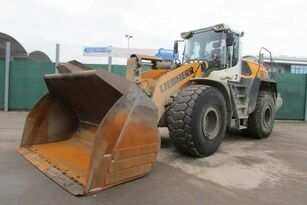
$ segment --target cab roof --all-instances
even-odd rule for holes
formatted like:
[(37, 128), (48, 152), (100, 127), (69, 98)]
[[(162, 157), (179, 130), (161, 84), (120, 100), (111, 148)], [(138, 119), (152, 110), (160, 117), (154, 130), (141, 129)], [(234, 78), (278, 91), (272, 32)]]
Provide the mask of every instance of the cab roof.
[(207, 31), (211, 30), (220, 31), (230, 31), (234, 33), (235, 33), (241, 37), (244, 35), (244, 32), (240, 32), (236, 30), (231, 28), (231, 27), (226, 24), (222, 24), (224, 23), (220, 24), (219, 24), (204, 28), (199, 29), (186, 32), (182, 32), (181, 35), (182, 38), (185, 39), (193, 33), (198, 33)]

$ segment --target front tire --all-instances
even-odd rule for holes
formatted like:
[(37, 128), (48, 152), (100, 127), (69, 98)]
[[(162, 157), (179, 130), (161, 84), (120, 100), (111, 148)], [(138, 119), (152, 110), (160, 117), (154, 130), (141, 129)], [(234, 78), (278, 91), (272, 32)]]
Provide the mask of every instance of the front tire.
[(227, 120), (227, 113), (225, 99), (218, 89), (214, 87), (203, 85), (192, 85), (180, 91), (176, 96), (167, 113), (168, 126), (171, 140), (177, 149), (182, 152), (193, 156), (202, 157), (208, 156), (214, 153), (219, 147), (225, 135)]

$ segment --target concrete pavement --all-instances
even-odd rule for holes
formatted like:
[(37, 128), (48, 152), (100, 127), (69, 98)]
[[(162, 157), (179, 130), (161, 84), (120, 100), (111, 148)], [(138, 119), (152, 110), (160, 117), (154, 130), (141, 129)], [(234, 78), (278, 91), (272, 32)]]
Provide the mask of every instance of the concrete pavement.
[(83, 197), (76, 197), (65, 191), (20, 156), (16, 151), (20, 141), (26, 112), (0, 112), (0, 205), (29, 204), (58, 204), (179, 204), (292, 204), (307, 204), (307, 124), (302, 122), (294, 122), (288, 123), (278, 122), (270, 138), (262, 140), (257, 140), (240, 136), (236, 134), (228, 134), (219, 151), (211, 157), (200, 159), (191, 158), (178, 153), (171, 144), (166, 129), (161, 129), (162, 140), (161, 149), (157, 162), (150, 174), (145, 177), (115, 187), (91, 196)]

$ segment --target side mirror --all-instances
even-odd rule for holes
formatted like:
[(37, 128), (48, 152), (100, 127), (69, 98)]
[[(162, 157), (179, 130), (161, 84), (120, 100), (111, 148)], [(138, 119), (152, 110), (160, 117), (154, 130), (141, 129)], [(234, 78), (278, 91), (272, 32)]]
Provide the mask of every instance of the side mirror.
[(176, 41), (174, 42), (174, 46), (173, 50), (174, 54), (178, 54), (178, 41)]
[(227, 33), (226, 40), (226, 44), (227, 48), (228, 46), (232, 46), (234, 42), (234, 38), (232, 33)]

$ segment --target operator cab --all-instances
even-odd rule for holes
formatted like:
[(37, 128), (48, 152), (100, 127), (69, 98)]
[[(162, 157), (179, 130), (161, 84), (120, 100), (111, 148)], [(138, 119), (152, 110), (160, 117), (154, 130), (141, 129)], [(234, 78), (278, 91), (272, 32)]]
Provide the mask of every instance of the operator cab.
[(185, 32), (181, 33), (181, 37), (184, 39), (185, 45), (183, 56), (182, 63), (185, 64), (193, 62), (208, 62), (208, 68), (204, 72), (206, 77), (212, 71), (224, 70), (224, 69), (233, 67), (237, 65), (240, 57), (240, 38), (243, 34), (230, 29), (227, 25), (223, 24), (218, 25), (193, 31)]

